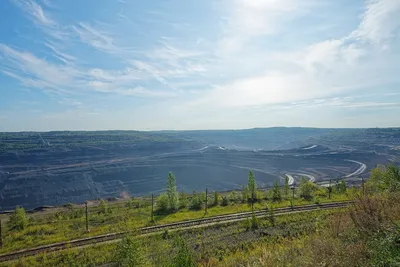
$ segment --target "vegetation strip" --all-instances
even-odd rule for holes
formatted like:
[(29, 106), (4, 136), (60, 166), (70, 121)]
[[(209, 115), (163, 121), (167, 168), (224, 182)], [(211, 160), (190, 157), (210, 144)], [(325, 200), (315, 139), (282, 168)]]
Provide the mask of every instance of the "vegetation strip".
[[(121, 238), (129, 232), (120, 232), (116, 233), (113, 233), (92, 237), (53, 244), (30, 249), (22, 250), (0, 255), (0, 262), (2, 262), (17, 259), (21, 257), (37, 255), (39, 253), (56, 251), (76, 247), (84, 246), (89, 244), (105, 242)], [(175, 228), (184, 228), (190, 226), (207, 224), (221, 222), (235, 221), (245, 219), (253, 215), (253, 212), (256, 217), (267, 216), (268, 209), (251, 212), (244, 212), (217, 216), (203, 219), (186, 221), (179, 222), (155, 226), (143, 227), (139, 229), (140, 234), (146, 234), (163, 230)], [(336, 202), (320, 204), (281, 208), (275, 210), (275, 215), (281, 215), (293, 212), (303, 212), (315, 210), (319, 208), (324, 209), (344, 207), (352, 203), (351, 201), (346, 201), (342, 202)]]

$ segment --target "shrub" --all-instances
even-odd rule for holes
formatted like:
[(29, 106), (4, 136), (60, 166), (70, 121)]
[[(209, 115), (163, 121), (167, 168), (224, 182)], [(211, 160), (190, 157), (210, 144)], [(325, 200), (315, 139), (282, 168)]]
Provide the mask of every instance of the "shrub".
[(229, 204), (229, 199), (225, 196), (223, 196), (222, 199), (221, 206), (228, 206)]
[(14, 213), (10, 216), (9, 223), (10, 228), (14, 230), (22, 230), (26, 228), (28, 224), (28, 218), (27, 220), (25, 209), (22, 207), (17, 206), (15, 209)]
[(214, 193), (213, 206), (217, 206), (219, 203), (219, 196), (218, 192), (214, 191)]
[(278, 181), (275, 181), (274, 185), (273, 190), (272, 200), (275, 202), (281, 201), (282, 199), (281, 190), (279, 186)]
[(202, 207), (202, 201), (200, 196), (194, 191), (192, 197), (190, 207), (190, 209), (195, 210), (200, 210)]
[(158, 197), (156, 202), (157, 210), (158, 211), (162, 213), (164, 213), (168, 212), (168, 198), (167, 194), (163, 193)]
[(99, 212), (103, 214), (107, 214), (109, 211), (108, 205), (106, 201), (103, 199), (100, 200), (99, 208)]
[(193, 252), (188, 246), (184, 239), (178, 236), (174, 241), (174, 246), (177, 250), (171, 261), (170, 266), (195, 267), (196, 263)]
[(317, 185), (309, 181), (304, 177), (302, 177), (300, 181), (299, 189), (300, 193), (300, 197), (304, 198), (304, 199), (308, 200), (312, 199), (314, 193), (317, 189)]
[(142, 245), (136, 240), (132, 237), (125, 237), (118, 245), (114, 255), (114, 260), (117, 266), (145, 266), (147, 263), (146, 257), (145, 257), (142, 249)]

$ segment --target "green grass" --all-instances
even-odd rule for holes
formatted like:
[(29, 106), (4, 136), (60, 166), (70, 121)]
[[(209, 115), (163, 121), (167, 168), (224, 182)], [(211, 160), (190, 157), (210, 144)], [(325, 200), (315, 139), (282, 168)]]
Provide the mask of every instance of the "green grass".
[[(12, 231), (5, 229), (3, 231), (3, 246), (0, 250), (0, 253), (5, 253), (22, 249), (35, 247), (54, 243), (104, 234), (114, 232), (133, 230), (145, 226), (150, 225), (151, 211), (148, 198), (141, 200), (142, 208), (128, 208), (126, 205), (127, 201), (111, 202), (109, 204), (110, 213), (104, 214), (98, 214), (99, 207), (95, 206), (89, 208), (89, 226), (90, 232), (86, 234), (85, 227), (85, 218), (83, 214), (83, 208), (75, 208), (73, 212), (70, 208), (57, 209), (57, 212), (44, 215), (40, 213), (29, 215), (30, 219), (29, 227), (21, 231)], [(251, 211), (251, 207), (246, 203), (232, 203), (227, 206), (217, 206), (208, 208), (208, 214), (204, 215), (204, 210), (194, 211), (186, 209), (182, 209), (175, 213), (163, 215), (155, 215), (155, 224), (165, 224), (180, 221), (197, 219), (219, 215), (247, 211)], [(276, 208), (290, 206), (290, 200), (284, 200), (278, 203), (273, 203), (269, 201), (263, 201), (254, 205), (254, 209), (264, 209), (272, 204)], [(325, 198), (320, 198), (320, 202), (326, 202), (348, 200), (348, 195), (338, 195), (334, 194), (331, 199)], [(294, 199), (294, 205), (300, 205), (313, 204), (314, 202), (301, 199)], [(78, 209), (81, 209), (78, 218), (71, 218)], [(135, 200), (132, 204), (137, 207), (139, 200)]]
[[(181, 235), (189, 244), (191, 248), (197, 244), (203, 243), (196, 252), (198, 259), (210, 256), (216, 256), (221, 254), (220, 248), (225, 246), (224, 254), (228, 255), (232, 251), (234, 251), (243, 244), (240, 236), (246, 236), (248, 232), (242, 224), (231, 224), (211, 226), (204, 229), (200, 228), (191, 229), (187, 231), (171, 231), (168, 238), (163, 238), (163, 234), (157, 234), (150, 236), (140, 237), (139, 239), (142, 244), (145, 255), (149, 260), (150, 265), (155, 266), (163, 266), (170, 260), (174, 236)], [(27, 257), (14, 261), (0, 264), (0, 266), (44, 266), (96, 266), (112, 262), (117, 243), (107, 243), (84, 247), (80, 249), (76, 248), (69, 249), (59, 252), (47, 253), (36, 256)], [(310, 223), (314, 224), (315, 218), (326, 217), (338, 211), (339, 210), (322, 210), (311, 212), (279, 216), (276, 219), (276, 228), (289, 228), (291, 224), (296, 226), (296, 229), (291, 229), (293, 235), (300, 232), (304, 232)], [(227, 247), (224, 241), (224, 237), (237, 236), (237, 242)], [(263, 228), (270, 227), (268, 221), (262, 218), (261, 223)], [(206, 232), (211, 232), (207, 236)]]

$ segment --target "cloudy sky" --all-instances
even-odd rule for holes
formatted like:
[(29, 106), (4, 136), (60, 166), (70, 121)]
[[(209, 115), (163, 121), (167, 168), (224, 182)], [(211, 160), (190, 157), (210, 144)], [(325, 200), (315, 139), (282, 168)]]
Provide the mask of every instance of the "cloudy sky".
[(400, 0), (201, 0), (196, 1), (178, 0), (121, 0), (117, 1), (79, 0), (0, 0), (0, 131), (129, 129), (148, 130), (171, 129), (229, 129), (277, 126), (348, 127), (381, 127), (400, 126)]

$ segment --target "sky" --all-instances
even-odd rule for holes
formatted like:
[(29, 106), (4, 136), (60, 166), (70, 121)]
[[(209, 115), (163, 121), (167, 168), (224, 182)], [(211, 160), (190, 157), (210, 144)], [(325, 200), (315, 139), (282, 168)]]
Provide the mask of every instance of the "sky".
[(280, 126), (331, 127), (400, 127), (400, 0), (204, 0), (198, 1), (176, 0), (129, 1), (77, 0), (2, 0), (0, 6), (0, 131), (96, 130), (233, 129)]

